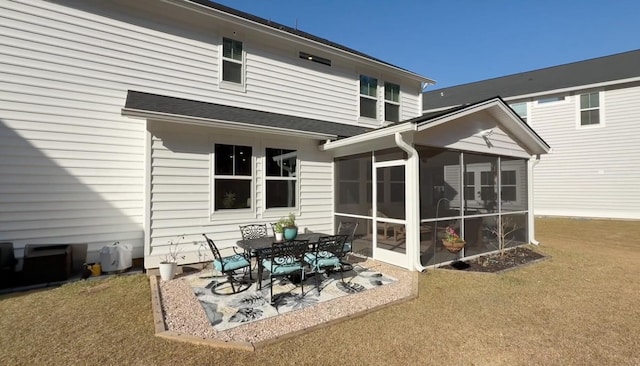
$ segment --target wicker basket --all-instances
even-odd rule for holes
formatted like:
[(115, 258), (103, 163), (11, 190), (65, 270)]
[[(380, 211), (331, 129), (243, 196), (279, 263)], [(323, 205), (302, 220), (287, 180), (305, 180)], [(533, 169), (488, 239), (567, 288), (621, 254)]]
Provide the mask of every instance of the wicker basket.
[(443, 239), (442, 241), (443, 245), (448, 251), (452, 253), (456, 253), (460, 252), (463, 248), (465, 246), (466, 242), (462, 240), (454, 242), (450, 241), (447, 241)]

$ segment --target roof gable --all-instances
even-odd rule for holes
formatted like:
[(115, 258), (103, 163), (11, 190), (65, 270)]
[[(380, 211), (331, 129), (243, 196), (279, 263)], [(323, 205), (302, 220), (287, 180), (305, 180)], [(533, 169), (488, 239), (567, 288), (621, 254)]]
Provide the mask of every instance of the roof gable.
[[(403, 134), (414, 134), (415, 141), (418, 145), (422, 141), (432, 141), (429, 145), (434, 146), (448, 147), (454, 149), (492, 153), (498, 155), (519, 155), (526, 154), (527, 156), (548, 153), (551, 148), (529, 125), (527, 125), (499, 96), (483, 101), (450, 109), (445, 111), (425, 114), (419, 117), (337, 141), (329, 142), (322, 146), (323, 150), (349, 151), (351, 153), (358, 151), (354, 146), (359, 144), (362, 151), (368, 151), (382, 140), (391, 141), (390, 137), (398, 133)], [(498, 148), (492, 150), (489, 142), (484, 141), (483, 133), (489, 134), (494, 132), (498, 135), (506, 136), (514, 142), (517, 148)], [(472, 144), (465, 142), (457, 143), (461, 140), (472, 136), (477, 141), (483, 141), (479, 145), (486, 145), (491, 149), (481, 151), (468, 149)], [(479, 116), (478, 122), (474, 122), (474, 116)], [(433, 132), (434, 138), (427, 136)]]

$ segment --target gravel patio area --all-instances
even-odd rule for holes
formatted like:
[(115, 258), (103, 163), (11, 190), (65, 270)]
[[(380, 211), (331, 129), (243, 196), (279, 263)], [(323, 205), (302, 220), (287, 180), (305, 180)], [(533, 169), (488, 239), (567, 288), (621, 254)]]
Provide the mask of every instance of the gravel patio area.
[[(418, 272), (411, 272), (404, 269), (369, 259), (363, 260), (360, 265), (383, 273), (396, 279), (397, 282), (355, 294), (342, 297), (312, 306), (223, 331), (216, 331), (210, 323), (202, 306), (197, 299), (188, 283), (179, 277), (171, 281), (165, 282), (154, 276), (150, 277), (156, 322), (156, 334), (168, 338), (185, 341), (193, 341), (197, 343), (248, 349), (252, 349), (284, 339), (297, 334), (333, 324), (400, 302), (407, 301), (417, 297)], [(156, 287), (157, 294), (153, 294)]]

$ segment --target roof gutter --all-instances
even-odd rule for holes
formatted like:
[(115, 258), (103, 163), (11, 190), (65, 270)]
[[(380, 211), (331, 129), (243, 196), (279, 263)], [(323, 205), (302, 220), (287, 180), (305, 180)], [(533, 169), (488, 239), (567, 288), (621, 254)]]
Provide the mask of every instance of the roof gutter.
[(327, 142), (319, 147), (321, 151), (328, 151), (355, 144), (365, 142), (376, 139), (389, 136), (399, 132), (416, 131), (416, 125), (411, 122), (408, 122), (381, 128), (354, 136), (334, 141)]
[(153, 119), (170, 122), (184, 124), (208, 127), (212, 127), (253, 132), (264, 133), (283, 134), (293, 136), (323, 140), (332, 139), (337, 139), (337, 135), (315, 132), (302, 131), (276, 127), (257, 125), (249, 123), (204, 118), (144, 110), (126, 108), (122, 108), (122, 115), (128, 117), (144, 119)]

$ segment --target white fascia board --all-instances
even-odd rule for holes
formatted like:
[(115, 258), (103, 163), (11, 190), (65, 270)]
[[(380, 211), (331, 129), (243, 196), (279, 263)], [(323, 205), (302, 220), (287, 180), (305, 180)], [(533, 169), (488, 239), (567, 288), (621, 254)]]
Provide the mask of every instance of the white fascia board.
[(416, 127), (415, 123), (407, 122), (406, 123), (402, 123), (395, 126), (386, 127), (375, 130), (354, 136), (338, 140), (325, 143), (319, 147), (321, 151), (327, 151), (360, 143), (362, 143), (384, 137), (396, 135), (394, 133), (401, 132), (416, 131)]
[(188, 116), (141, 110), (126, 108), (122, 108), (122, 115), (128, 117), (146, 119), (151, 119), (176, 123), (194, 125), (208, 127), (213, 127), (236, 130), (263, 133), (270, 133), (282, 135), (294, 136), (321, 140), (332, 139), (337, 139), (337, 135), (295, 130), (277, 127), (265, 126), (239, 122)]
[(513, 126), (519, 131), (514, 131), (521, 139), (523, 135), (530, 139), (535, 144), (535, 148), (539, 148), (531, 153), (535, 155), (549, 153), (551, 149), (539, 136), (532, 132), (531, 128), (527, 128), (526, 123), (523, 122), (518, 115), (513, 112), (514, 111), (503, 103), (499, 103), (497, 106), (514, 121)]
[(265, 33), (271, 34), (284, 39), (298, 43), (308, 44), (315, 48), (334, 54), (361, 62), (364, 62), (388, 69), (392, 69), (396, 72), (401, 73), (410, 78), (429, 84), (435, 84), (435, 81), (413, 72), (388, 64), (362, 56), (322, 43), (259, 23), (251, 20), (202, 5), (185, 0), (162, 0), (162, 1), (218, 18), (229, 21), (234, 21), (254, 30)]

